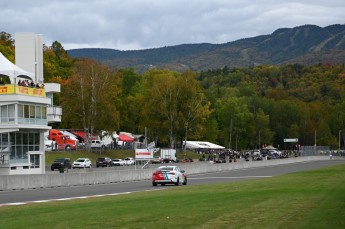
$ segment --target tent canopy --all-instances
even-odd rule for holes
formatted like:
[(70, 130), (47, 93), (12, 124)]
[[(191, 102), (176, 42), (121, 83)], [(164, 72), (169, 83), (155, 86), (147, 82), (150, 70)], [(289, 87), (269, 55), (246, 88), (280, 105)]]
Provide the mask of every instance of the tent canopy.
[(187, 141), (183, 143), (186, 143), (186, 148), (191, 149), (225, 149), (225, 147), (208, 142), (200, 141)]
[(15, 78), (17, 77), (32, 80), (33, 78), (33, 74), (26, 71), (14, 64), (10, 61), (0, 52), (0, 74), (3, 75), (9, 76), (11, 83), (15, 83)]
[(261, 149), (268, 150), (273, 150), (278, 149), (272, 146), (273, 145), (269, 145)]
[(117, 136), (119, 136), (119, 140), (125, 142), (133, 142), (134, 140), (134, 138), (130, 136), (129, 135), (124, 133), (121, 133)]

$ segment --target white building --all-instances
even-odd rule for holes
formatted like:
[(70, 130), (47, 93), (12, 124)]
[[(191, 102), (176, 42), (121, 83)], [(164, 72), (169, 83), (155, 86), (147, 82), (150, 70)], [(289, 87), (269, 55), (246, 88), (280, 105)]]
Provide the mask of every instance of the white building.
[(25, 174), (41, 174), (45, 173), (44, 132), (52, 128), (48, 124), (54, 122), (61, 122), (62, 108), (53, 106), (53, 94), (60, 91), (60, 84), (49, 84), (45, 83), (44, 88), (31, 87), (18, 85), (18, 82), (24, 80), (32, 81), (41, 85), (44, 83), (43, 70), (43, 45), (41, 36), (33, 33), (15, 33), (15, 47), (16, 65), (10, 62), (0, 53), (0, 71), (1, 77), (8, 77), (10, 83), (0, 85), (0, 175)]

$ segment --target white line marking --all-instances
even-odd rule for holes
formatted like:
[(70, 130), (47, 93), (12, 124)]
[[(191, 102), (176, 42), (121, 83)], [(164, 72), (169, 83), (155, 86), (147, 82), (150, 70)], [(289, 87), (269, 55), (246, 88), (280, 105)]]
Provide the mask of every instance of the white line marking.
[(194, 180), (209, 179), (234, 179), (249, 178), (269, 178), (273, 176), (242, 176), (240, 177), (210, 177), (194, 178), (188, 178), (189, 180), (193, 179)]
[(10, 203), (0, 204), (0, 207), (5, 206), (12, 206), (23, 205), (33, 203), (42, 203), (54, 201), (61, 201), (79, 199), (83, 199), (97, 197), (112, 196), (129, 194), (139, 192), (145, 191), (143, 192), (152, 191), (162, 190), (166, 188), (158, 188), (156, 189), (145, 190), (139, 191), (127, 192), (117, 193), (113, 193), (100, 195), (82, 196), (78, 197), (64, 198), (54, 199), (44, 200), (30, 201), (24, 202)]

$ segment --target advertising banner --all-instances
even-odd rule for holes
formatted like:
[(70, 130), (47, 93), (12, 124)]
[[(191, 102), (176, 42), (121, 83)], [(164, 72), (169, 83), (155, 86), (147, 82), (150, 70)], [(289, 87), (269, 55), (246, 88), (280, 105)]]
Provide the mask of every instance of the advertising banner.
[(143, 149), (136, 149), (135, 152), (135, 159), (138, 160), (149, 160), (153, 159), (153, 150)]
[(0, 94), (15, 94), (28, 95), (32, 96), (45, 97), (45, 89), (41, 88), (33, 88), (21, 86), (9, 85), (3, 85), (5, 86), (0, 86)]

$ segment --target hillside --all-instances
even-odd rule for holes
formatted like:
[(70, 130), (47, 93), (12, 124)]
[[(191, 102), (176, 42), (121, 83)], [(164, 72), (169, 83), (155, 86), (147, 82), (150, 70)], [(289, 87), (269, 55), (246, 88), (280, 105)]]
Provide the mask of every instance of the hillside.
[(84, 57), (94, 59), (111, 65), (117, 68), (133, 67), (140, 72), (144, 71), (152, 67), (163, 68), (180, 71), (187, 69), (198, 71), (221, 68), (227, 66), (231, 68), (236, 67), (242, 67), (260, 64), (267, 64), (274, 65), (296, 63), (307, 65), (322, 63), (343, 63), (345, 58), (345, 25), (335, 24), (323, 28), (315, 25), (307, 25), (290, 28), (282, 28), (275, 31), (269, 35), (264, 35), (251, 38), (247, 38), (223, 44), (210, 44), (206, 43), (198, 44), (187, 44), (151, 49), (128, 51), (122, 51), (110, 49), (105, 49), (91, 48), (67, 50), (68, 54), (72, 57)]

